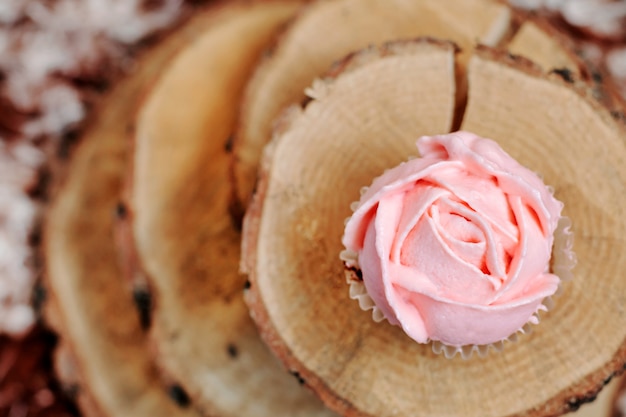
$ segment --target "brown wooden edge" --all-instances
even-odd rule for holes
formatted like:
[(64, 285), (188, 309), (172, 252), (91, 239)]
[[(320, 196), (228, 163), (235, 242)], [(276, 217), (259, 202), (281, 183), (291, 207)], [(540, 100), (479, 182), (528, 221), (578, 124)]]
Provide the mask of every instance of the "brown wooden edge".
[[(514, 24), (517, 28), (516, 35), (524, 24), (529, 23), (535, 26), (559, 44), (568, 57), (576, 64), (578, 70), (581, 75), (583, 80), (590, 81), (592, 77), (592, 69), (589, 62), (583, 58), (583, 53), (570, 36), (569, 37), (564, 28), (560, 26), (556, 26), (553, 21), (543, 14), (533, 11), (521, 10), (514, 7), (513, 16), (513, 20)], [(506, 42), (508, 43), (513, 40), (514, 36)]]
[(82, 412), (89, 417), (107, 417), (107, 416), (91, 391), (83, 376), (82, 366), (79, 359), (79, 356), (75, 354), (75, 349), (71, 340), (63, 336), (66, 332), (64, 323), (56, 294), (49, 289), (45, 276), (42, 279), (42, 284), (46, 290), (46, 298), (45, 302), (42, 306), (42, 313), (48, 327), (55, 333), (60, 336), (58, 343), (53, 354), (53, 368), (59, 380), (60, 385), (64, 393), (69, 400), (76, 402)]
[(229, 165), (228, 174), (231, 185), (231, 195), (229, 208), (231, 216), (231, 219), (237, 230), (241, 230), (243, 224), (243, 220), (248, 204), (252, 201), (243, 201), (236, 172), (237, 171), (238, 151), (243, 146), (242, 139), (243, 124), (242, 126), (243, 115), (248, 112), (249, 104), (249, 96), (254, 87), (259, 83), (265, 73), (270, 69), (268, 65), (279, 47), (283, 43), (285, 38), (288, 38), (302, 15), (306, 14), (308, 9), (313, 7), (314, 0), (296, 0), (302, 4), (299, 10), (295, 12), (293, 16), (285, 21), (278, 29), (274, 38), (267, 47), (261, 54), (243, 92), (240, 109), (239, 108), (236, 125), (228, 145), (231, 156), (231, 162)]
[(484, 59), (498, 62), (512, 68), (522, 71), (531, 76), (547, 80), (561, 85), (574, 90), (577, 94), (588, 102), (601, 116), (606, 121), (610, 123), (616, 123), (622, 130), (626, 128), (626, 108), (623, 101), (614, 100), (607, 102), (603, 96), (604, 92), (599, 92), (597, 83), (590, 85), (586, 78), (571, 74), (565, 76), (561, 73), (553, 71), (547, 74), (536, 64), (532, 61), (522, 56), (512, 54), (504, 50), (491, 48), (483, 45), (478, 45), (475, 50), (475, 54)]
[[(584, 52), (580, 46), (583, 41), (578, 31), (570, 25), (568, 25), (560, 18), (552, 16), (540, 11), (531, 11), (514, 8), (514, 23), (517, 27), (516, 33), (525, 21), (531, 23), (556, 40), (569, 57), (577, 66), (583, 80), (591, 86), (597, 100), (610, 108), (617, 107), (626, 108), (626, 99), (620, 95), (605, 65), (596, 65), (584, 56)], [(555, 69), (557, 73), (565, 80), (571, 76), (567, 70)]]
[(620, 398), (624, 398), (624, 395), (626, 395), (626, 378), (619, 381), (619, 385), (611, 399), (611, 408), (609, 417), (623, 417), (622, 409), (619, 404), (620, 404)]

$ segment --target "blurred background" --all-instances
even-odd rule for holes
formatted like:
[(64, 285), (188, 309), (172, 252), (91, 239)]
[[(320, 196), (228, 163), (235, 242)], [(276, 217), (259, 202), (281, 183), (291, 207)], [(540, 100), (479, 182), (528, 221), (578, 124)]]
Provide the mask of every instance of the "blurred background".
[[(199, 4), (210, 1), (168, 0), (0, 0), (0, 417), (49, 416), (75, 416), (79, 414), (71, 400), (72, 393), (58, 384), (52, 372), (51, 355), (57, 338), (39, 322), (37, 308), (44, 297), (43, 290), (37, 286), (40, 262), (36, 250), (39, 240), (38, 225), (47, 201), (48, 185), (53, 161), (65, 161), (72, 145), (79, 139), (82, 126), (97, 102), (117, 79), (133, 69), (134, 60), (141, 51), (154, 44)], [(574, 40), (585, 58), (598, 68), (597, 77), (604, 77), (612, 90), (626, 101), (626, 0), (510, 0), (512, 5), (546, 16)], [(613, 416), (626, 415), (626, 396), (611, 398)]]

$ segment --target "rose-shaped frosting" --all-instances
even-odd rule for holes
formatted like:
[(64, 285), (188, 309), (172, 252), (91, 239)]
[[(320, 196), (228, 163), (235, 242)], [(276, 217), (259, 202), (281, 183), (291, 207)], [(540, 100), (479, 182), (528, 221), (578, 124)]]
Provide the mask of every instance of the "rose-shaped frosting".
[(539, 177), (506, 154), (494, 141), (466, 132), (456, 132), (445, 135), (419, 138), (417, 145), (421, 157), (401, 164), (378, 177), (362, 196), (345, 229), (343, 243), (348, 250), (358, 253), (358, 264), (368, 294), (390, 323), (400, 325), (409, 336), (418, 342), (439, 341), (450, 346), (483, 345), (501, 341), (519, 330), (534, 317), (544, 298), (555, 293), (560, 279), (549, 271), (554, 235), (562, 207)]

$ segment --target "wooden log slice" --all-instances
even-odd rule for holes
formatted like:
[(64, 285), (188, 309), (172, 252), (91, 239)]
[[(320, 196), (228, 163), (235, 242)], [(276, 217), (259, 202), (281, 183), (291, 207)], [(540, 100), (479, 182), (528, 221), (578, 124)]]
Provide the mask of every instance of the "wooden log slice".
[[(336, 60), (355, 50), (394, 39), (406, 39), (421, 36), (431, 36), (454, 40), (463, 50), (469, 50), (477, 41), (490, 45), (497, 45), (510, 31), (511, 11), (504, 3), (487, 0), (455, 0), (443, 2), (436, 0), (405, 1), (399, 0), (337, 0), (316, 2), (303, 12), (282, 37), (269, 56), (256, 71), (246, 91), (241, 118), (234, 144), (233, 176), (235, 181), (237, 203), (242, 209), (247, 206), (255, 185), (262, 147), (271, 139), (272, 122), (286, 106), (304, 99), (304, 89)], [(458, 101), (463, 103), (465, 90), (461, 83), (457, 89)], [(465, 62), (470, 55), (463, 55), (460, 62)]]
[(620, 245), (626, 224), (623, 211), (626, 182), (625, 126), (597, 103), (586, 83), (579, 81), (573, 87), (556, 75), (549, 77), (529, 61), (481, 47), (469, 66), (469, 102), (462, 127), (495, 140), (524, 164), (541, 173), (556, 190), (574, 224), (579, 261), (574, 281), (565, 284), (564, 294), (531, 334), (523, 335), (518, 342), (506, 345), (504, 351), (466, 360), (435, 355), (429, 345), (416, 344), (399, 329), (385, 322), (377, 324), (349, 298), (340, 256), (344, 219), (350, 215), (349, 203), (358, 199), (360, 188), (387, 169), (417, 153), (413, 143), (420, 135), (446, 132), (454, 110), (453, 48), (423, 42), (411, 45), (406, 54), (389, 53), (390, 48), (404, 50), (407, 44), (362, 53), (378, 55), (378, 60), (355, 58), (362, 66), (313, 85), (312, 95), (315, 99), (303, 109), (291, 109), (266, 153), (257, 194), (244, 223), (244, 265), (252, 282), (246, 298), (264, 338), (286, 365), (300, 376), (332, 408), (347, 416), (557, 416), (592, 400), (605, 383), (623, 369), (626, 352), (623, 308), (626, 283), (620, 277), (626, 258)]
[(530, 58), (546, 72), (559, 71), (566, 77), (571, 73), (576, 77), (586, 79), (590, 77), (586, 65), (576, 53), (574, 42), (544, 19), (523, 15), (519, 18), (522, 19), (520, 26), (506, 47), (513, 54)]
[(118, 82), (115, 88), (95, 110), (63, 176), (56, 185), (44, 224), (42, 252), (45, 258), (44, 284), (48, 295), (44, 310), (46, 320), (61, 335), (60, 347), (55, 353), (55, 367), (63, 385), (70, 394), (76, 395), (78, 405), (85, 416), (151, 416), (197, 416), (196, 410), (181, 407), (170, 398), (171, 394), (179, 399), (177, 387), (163, 387), (147, 349), (147, 337), (140, 324), (130, 289), (118, 265), (118, 256), (113, 235), (114, 220), (121, 196), (129, 149), (128, 130), (132, 128), (134, 110), (145, 89), (153, 82), (163, 67), (176, 52), (215, 21), (214, 9), (199, 13), (141, 58), (131, 74)]
[(203, 412), (213, 416), (261, 417), (290, 416), (333, 416), (332, 412), (300, 384), (297, 378), (288, 374), (260, 339), (243, 300), (244, 277), (239, 274), (240, 234), (232, 223), (228, 208), (232, 191), (228, 178), (229, 157), (228, 142), (233, 130), (243, 87), (259, 55), (282, 23), (293, 14), (298, 4), (293, 2), (263, 2), (246, 5), (206, 30), (167, 67), (139, 110), (135, 135), (133, 168), (130, 175), (128, 206), (137, 261), (148, 282), (154, 302), (150, 338), (159, 365), (168, 378), (177, 382)]
[(485, 49), (471, 62), (469, 70), (470, 98), (462, 127), (498, 141), (505, 150), (526, 166), (542, 174), (546, 182), (555, 187), (555, 196), (565, 204), (564, 214), (572, 219), (575, 229), (578, 260), (575, 280), (566, 287), (565, 295), (556, 301), (562, 306), (546, 317), (527, 345), (530, 350), (548, 346), (559, 355), (547, 355), (540, 363), (528, 356), (526, 360), (519, 359), (519, 366), (540, 366), (550, 370), (552, 384), (541, 391), (545, 399), (552, 397), (548, 406), (557, 411), (559, 400), (590, 397), (602, 385), (604, 380), (622, 369), (626, 357), (625, 336), (621, 330), (626, 323), (617, 312), (622, 308), (624, 284), (619, 272), (626, 262), (620, 242), (626, 227), (623, 214), (626, 173), (624, 144), (625, 134), (622, 117), (617, 113), (612, 114), (592, 99), (593, 93), (574, 80), (571, 86), (564, 81), (542, 78), (537, 68), (524, 61), (512, 59)]
[(589, 48), (589, 40), (585, 41), (561, 20), (531, 13), (516, 10), (514, 20), (517, 27), (515, 33), (507, 43), (507, 48), (511, 53), (524, 56), (531, 59), (547, 72), (555, 72), (567, 81), (572, 73), (591, 85), (594, 90), (594, 94), (602, 103), (610, 108), (621, 108), (625, 106), (624, 98), (620, 93), (620, 89), (603, 62), (598, 58), (608, 52), (606, 45), (598, 44), (597, 56), (585, 50)]

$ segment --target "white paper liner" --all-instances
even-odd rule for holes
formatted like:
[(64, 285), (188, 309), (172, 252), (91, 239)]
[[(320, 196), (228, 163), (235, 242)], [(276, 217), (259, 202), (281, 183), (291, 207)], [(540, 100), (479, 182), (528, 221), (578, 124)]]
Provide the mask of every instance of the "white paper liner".
[[(553, 297), (562, 294), (563, 282), (570, 281), (573, 277), (572, 270), (576, 264), (576, 257), (573, 249), (574, 237), (571, 229), (572, 223), (568, 217), (562, 216), (559, 220), (554, 236), (554, 242), (550, 267), (550, 271), (561, 279), (556, 292), (552, 297), (546, 297), (538, 307), (536, 312), (532, 315), (524, 326), (507, 338), (497, 342), (485, 345), (475, 345), (455, 346), (447, 345), (439, 341), (430, 341), (434, 353), (443, 355), (449, 359), (459, 354), (464, 359), (470, 359), (475, 351), (480, 358), (485, 356), (492, 350), (499, 353), (507, 342), (516, 342), (521, 334), (528, 334), (532, 332), (532, 325), (539, 324), (539, 311), (547, 311), (555, 307)], [(346, 267), (346, 278), (349, 285), (349, 298), (358, 301), (360, 308), (364, 311), (372, 310), (372, 319), (377, 323), (386, 320), (385, 316), (370, 297), (362, 280), (355, 278), (354, 271), (360, 269), (358, 261), (358, 253), (350, 250), (343, 250), (340, 254), (340, 258)]]

